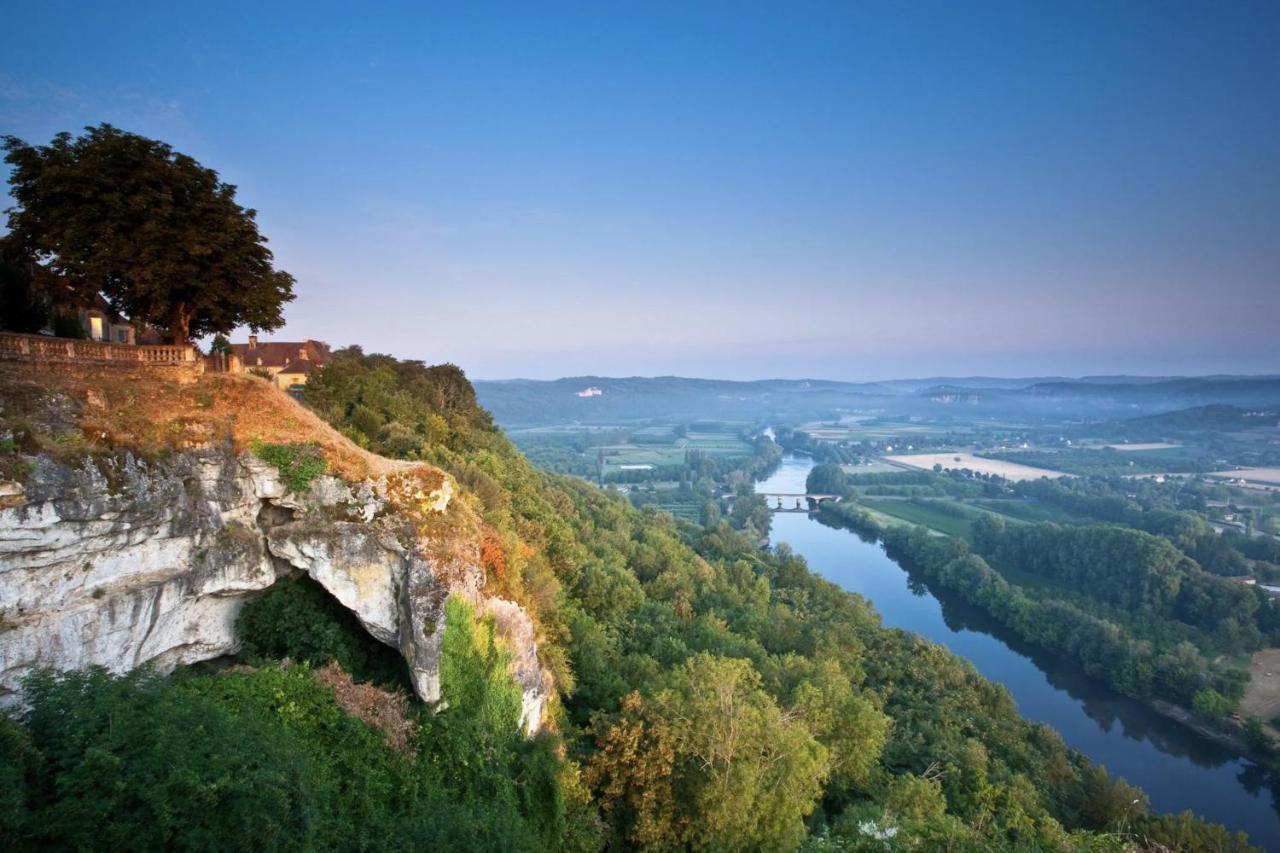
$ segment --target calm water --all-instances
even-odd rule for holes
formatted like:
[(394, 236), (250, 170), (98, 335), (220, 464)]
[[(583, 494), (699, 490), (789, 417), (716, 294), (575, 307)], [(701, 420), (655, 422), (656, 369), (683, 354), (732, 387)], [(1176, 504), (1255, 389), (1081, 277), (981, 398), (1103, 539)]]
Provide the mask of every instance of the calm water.
[[(830, 527), (803, 513), (774, 513), (771, 541), (789, 543), (819, 574), (872, 601), (887, 626), (914, 631), (972, 661), (980, 673), (1008, 688), (1024, 717), (1049, 724), (1061, 733), (1067, 744), (1147, 792), (1154, 809), (1171, 813), (1190, 809), (1208, 819), (1248, 833), (1254, 843), (1280, 852), (1280, 785), (1260, 768), (1134, 701), (1114, 693), (1073, 666), (1028, 645), (976, 609), (913, 576), (887, 556), (879, 545), (864, 541), (851, 531)], [(812, 461), (804, 457), (787, 456), (772, 476), (756, 485), (759, 491), (802, 493)]]

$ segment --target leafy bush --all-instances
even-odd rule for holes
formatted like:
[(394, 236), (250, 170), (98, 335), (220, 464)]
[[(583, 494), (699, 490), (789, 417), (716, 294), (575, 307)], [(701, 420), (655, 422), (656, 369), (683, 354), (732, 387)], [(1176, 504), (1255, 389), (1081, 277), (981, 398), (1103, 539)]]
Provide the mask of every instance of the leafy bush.
[[(61, 676), (39, 673), (25, 685), (31, 709), (24, 718), (30, 749), (39, 755), (28, 763), (31, 779), (21, 794), (25, 814), (19, 815), (11, 849), (57, 849), (210, 850), (237, 849), (286, 850), (311, 846), (320, 812), (307, 762), (286, 732), (255, 715), (238, 713), (204, 697), (176, 688), (161, 678), (140, 672), (116, 679), (100, 668)], [(14, 821), (12, 781), (5, 778), (4, 821)], [(7, 751), (12, 749), (13, 735), (5, 735)]]
[(358, 680), (393, 686), (409, 686), (406, 666), (399, 653), (370, 636), (352, 613), (335, 600), (317, 583), (308, 578), (291, 579), (285, 578), (278, 581), (261, 597), (245, 605), (237, 619), (236, 630), (242, 645), (242, 654), (251, 661), (288, 659), (320, 665), (333, 660)]
[[(9, 851), (80, 849), (177, 850), (527, 850), (599, 848), (590, 832), (571, 837), (557, 775), (563, 765), (548, 738), (527, 742), (513, 732), (495, 740), (511, 745), (506, 759), (493, 763), (471, 738), (477, 730), (422, 715), (430, 752), (396, 751), (375, 728), (347, 714), (335, 701), (333, 692), (304, 666), (271, 666), (212, 674), (182, 673), (168, 680), (142, 671), (118, 678), (100, 669), (62, 675), (41, 672), (26, 683), (30, 708), (18, 723), (0, 714), (0, 835)], [(475, 718), (473, 710), (457, 703), (449, 712), (456, 721)]]
[(302, 493), (309, 489), (312, 481), (326, 472), (327, 464), (322, 452), (317, 446), (311, 443), (295, 444), (278, 444), (257, 441), (251, 445), (251, 450), (261, 459), (279, 469), (283, 481), (291, 492)]

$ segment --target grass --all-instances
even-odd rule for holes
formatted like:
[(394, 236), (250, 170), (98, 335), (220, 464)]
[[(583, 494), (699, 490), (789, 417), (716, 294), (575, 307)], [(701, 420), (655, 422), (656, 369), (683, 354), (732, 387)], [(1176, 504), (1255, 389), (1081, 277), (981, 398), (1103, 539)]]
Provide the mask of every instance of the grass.
[(352, 482), (374, 475), (419, 469), (435, 471), (429, 466), (386, 459), (358, 447), (314, 413), (283, 392), (253, 377), (209, 373), (188, 381), (119, 366), (104, 368), (87, 367), (71, 372), (41, 369), (40, 365), (0, 365), (0, 396), (7, 402), (1, 429), (17, 423), (28, 424), (34, 436), (31, 452), (44, 451), (59, 457), (125, 448), (146, 457), (228, 441), (238, 450), (248, 449), (254, 441), (282, 445), (314, 443), (332, 471)]
[(668, 443), (620, 443), (600, 448), (604, 456), (605, 474), (620, 470), (622, 465), (651, 465), (657, 468), (684, 466), (687, 452), (694, 450), (722, 459), (750, 457), (753, 452), (752, 446), (738, 437), (737, 433), (723, 432), (690, 432), (687, 436), (677, 438), (667, 427), (650, 427), (635, 433), (650, 437), (666, 434), (671, 435)]
[(309, 490), (312, 481), (326, 472), (327, 464), (320, 449), (314, 443), (290, 444), (281, 444), (256, 441), (251, 444), (251, 451), (261, 459), (279, 469), (281, 478), (290, 491), (296, 493), (303, 493)]
[(974, 510), (958, 502), (948, 502), (962, 517), (940, 510), (936, 507), (907, 500), (881, 500), (864, 498), (859, 500), (859, 504), (883, 514), (914, 524), (923, 526), (944, 534), (972, 541), (972, 522), (982, 510)]
[(1053, 505), (1041, 502), (1030, 502), (1019, 500), (977, 500), (974, 505), (1017, 521), (1032, 523), (1050, 522), (1062, 525), (1075, 525), (1091, 523), (1090, 519), (1077, 516)]

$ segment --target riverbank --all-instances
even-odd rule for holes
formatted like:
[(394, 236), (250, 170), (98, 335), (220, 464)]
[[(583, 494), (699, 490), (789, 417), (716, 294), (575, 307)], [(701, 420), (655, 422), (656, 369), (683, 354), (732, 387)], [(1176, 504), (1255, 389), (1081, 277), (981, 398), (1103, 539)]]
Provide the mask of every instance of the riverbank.
[[(1022, 715), (1056, 730), (1068, 746), (1149, 794), (1154, 811), (1173, 814), (1188, 810), (1235, 830), (1242, 830), (1265, 848), (1280, 850), (1280, 816), (1275, 808), (1280, 786), (1269, 770), (1243, 757), (1237, 746), (1192, 726), (1145, 703), (1116, 693), (1072, 662), (1024, 640), (985, 611), (920, 572), (892, 559), (878, 542), (879, 526), (839, 524), (830, 514), (775, 514), (771, 542), (788, 544), (815, 571), (870, 602), (887, 626), (918, 634), (970, 662), (982, 676), (1006, 689)], [(801, 492), (813, 460), (788, 454), (776, 472), (757, 486), (758, 491)]]
[[(1205, 720), (1190, 709), (1159, 697), (1130, 697), (1157, 713), (1187, 728), (1198, 735), (1216, 742), (1237, 756), (1269, 767), (1273, 757), (1264, 751), (1257, 749), (1245, 739), (1240, 726), (1225, 722), (1219, 723)], [(827, 522), (836, 524), (862, 536), (869, 536), (882, 543), (888, 528), (878, 522), (873, 512), (853, 504), (821, 504), (815, 514)], [(967, 595), (965, 589), (947, 585), (943, 576), (931, 571), (930, 577), (981, 610), (995, 620), (1004, 624), (998, 615)], [(1045, 653), (1058, 654), (1054, 649), (1044, 648)], [(1024, 641), (1036, 644), (1033, 638), (1021, 637)], [(1016, 627), (1005, 626), (1016, 632)], [(1236, 731), (1228, 730), (1229, 725)]]

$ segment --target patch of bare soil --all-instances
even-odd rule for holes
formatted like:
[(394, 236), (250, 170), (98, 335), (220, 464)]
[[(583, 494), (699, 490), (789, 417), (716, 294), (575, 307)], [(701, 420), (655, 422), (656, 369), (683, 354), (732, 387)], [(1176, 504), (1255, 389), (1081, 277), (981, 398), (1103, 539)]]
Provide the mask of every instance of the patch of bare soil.
[(1270, 722), (1280, 714), (1280, 648), (1270, 648), (1253, 653), (1249, 669), (1250, 677), (1240, 704), (1240, 712), (1243, 717), (1256, 716), (1262, 720), (1273, 737), (1280, 737), (1280, 730)]
[(404, 693), (388, 691), (367, 683), (358, 684), (336, 663), (331, 662), (314, 672), (314, 677), (333, 691), (337, 704), (348, 714), (369, 724), (382, 731), (389, 745), (399, 751), (408, 750), (417, 726), (409, 717), (409, 699)]

